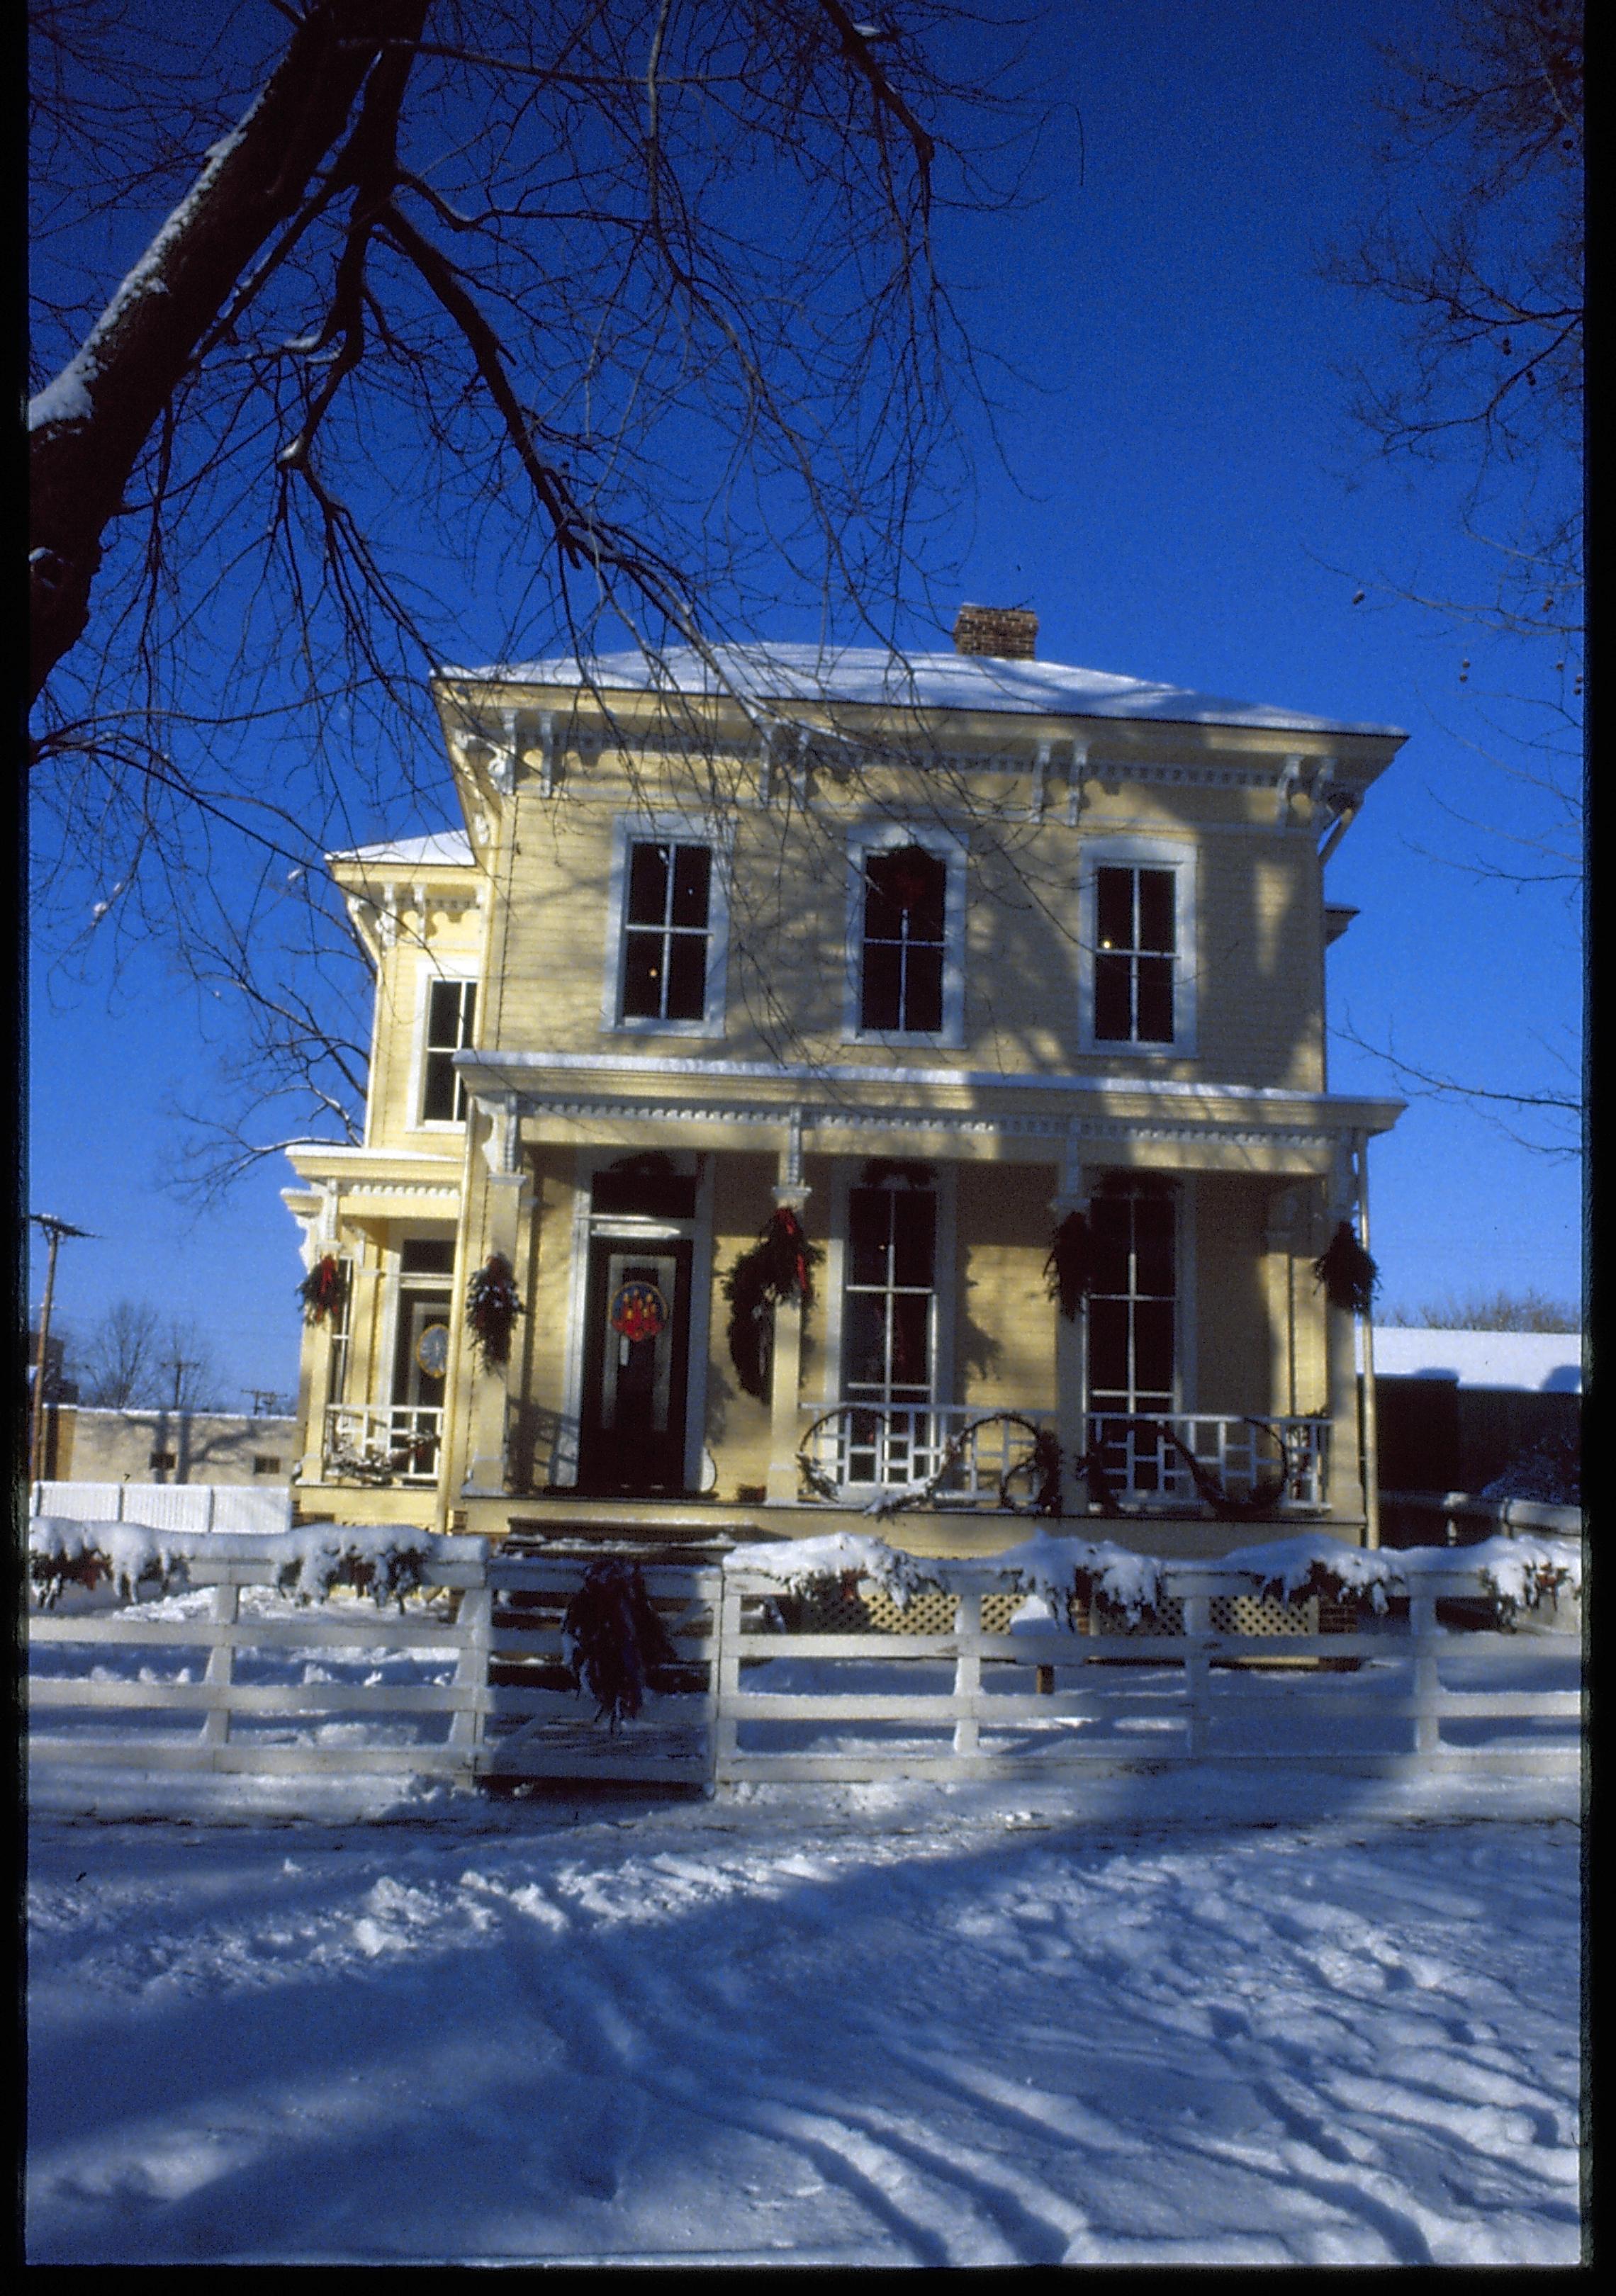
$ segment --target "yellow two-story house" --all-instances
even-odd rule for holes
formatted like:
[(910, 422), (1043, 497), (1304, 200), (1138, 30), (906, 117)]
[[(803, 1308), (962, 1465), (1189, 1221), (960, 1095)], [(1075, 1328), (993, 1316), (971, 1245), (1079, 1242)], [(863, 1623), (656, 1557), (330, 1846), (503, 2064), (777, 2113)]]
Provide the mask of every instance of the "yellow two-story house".
[(897, 1512), (890, 1537), (919, 1550), (984, 1553), (1026, 1537), (1029, 1513), (1161, 1553), (1212, 1554), (1253, 1537), (1252, 1521), (1304, 1518), (1359, 1540), (1374, 1480), (1360, 1421), (1351, 1308), (1332, 1303), (1313, 1267), (1344, 1222), (1366, 1221), (1365, 1152), (1399, 1104), (1330, 1094), (1325, 1074), (1325, 949), (1352, 915), (1325, 903), (1323, 865), (1405, 736), (1040, 661), (1030, 612), (963, 608), (950, 653), (743, 645), (441, 672), (433, 685), (463, 826), (331, 857), (377, 976), (365, 1144), (299, 1144), (287, 1194), (321, 1308), (305, 1323), (299, 1502), (306, 1516), (587, 1537), (804, 1534)]

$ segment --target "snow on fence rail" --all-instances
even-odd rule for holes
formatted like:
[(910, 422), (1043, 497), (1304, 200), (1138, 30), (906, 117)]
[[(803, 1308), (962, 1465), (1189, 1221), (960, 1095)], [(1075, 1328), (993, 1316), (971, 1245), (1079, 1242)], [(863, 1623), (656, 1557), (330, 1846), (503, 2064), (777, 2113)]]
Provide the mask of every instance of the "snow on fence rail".
[[(1579, 1644), (1575, 1635), (1508, 1632), (1526, 1620), (1575, 1621), (1580, 1550), (1561, 1540), (1495, 1539), (1481, 1548), (1368, 1553), (1308, 1536), (1250, 1548), (1211, 1563), (1175, 1562), (1046, 1536), (988, 1561), (923, 1560), (857, 1535), (737, 1549), (720, 1564), (645, 1564), (644, 1582), (671, 1636), (675, 1660), (654, 1677), (642, 1717), (611, 1733), (578, 1695), (567, 1666), (561, 1622), (586, 1557), (489, 1555), (482, 1540), (371, 1531), (323, 1526), (276, 1539), (170, 1537), (118, 1565), (126, 1585), (183, 1560), (194, 1593), (127, 1615), (34, 1616), (31, 1760), (250, 1771), (417, 1770), (471, 1778), (605, 1778), (718, 1787), (770, 1779), (849, 1782), (922, 1776), (1027, 1778), (1210, 1761), (1258, 1765), (1313, 1760), (1391, 1775), (1435, 1768), (1572, 1775), (1579, 1759)], [(1241, 1633), (1226, 1622), (1263, 1592), (1310, 1624), (1320, 1595), (1352, 1611), (1350, 1632)], [(828, 1588), (887, 1604), (887, 1630), (816, 1631), (809, 1597)], [(278, 1587), (325, 1595), (343, 1575), (395, 1600), (394, 1614), (353, 1601), (298, 1611)], [(37, 1526), (42, 1555), (68, 1569), (89, 1526)], [(131, 1662), (164, 1646), (204, 1654), (200, 1679)], [(410, 1587), (446, 1590), (436, 1617), (404, 1614)], [(160, 1726), (92, 1733), (84, 1725), (139, 1713)], [(1491, 1630), (1460, 1631), (1454, 1604), (1491, 1618)], [(73, 1710), (78, 1726), (37, 1726)], [(928, 1612), (890, 1626), (919, 1599)]]

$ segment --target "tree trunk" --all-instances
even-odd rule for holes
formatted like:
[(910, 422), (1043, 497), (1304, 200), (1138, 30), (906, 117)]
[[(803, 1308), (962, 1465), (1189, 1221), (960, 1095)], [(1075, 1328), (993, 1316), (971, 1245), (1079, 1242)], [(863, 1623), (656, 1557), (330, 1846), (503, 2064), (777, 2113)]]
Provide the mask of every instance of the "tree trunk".
[(338, 141), (382, 44), (417, 39), (430, 0), (316, 0), (267, 84), (236, 129), (210, 149), (198, 178), (119, 290), (78, 355), (30, 406), (30, 521), (31, 699), (85, 629), (106, 524), (118, 511), (141, 450), (234, 287), (272, 232), (296, 214), (317, 166)]

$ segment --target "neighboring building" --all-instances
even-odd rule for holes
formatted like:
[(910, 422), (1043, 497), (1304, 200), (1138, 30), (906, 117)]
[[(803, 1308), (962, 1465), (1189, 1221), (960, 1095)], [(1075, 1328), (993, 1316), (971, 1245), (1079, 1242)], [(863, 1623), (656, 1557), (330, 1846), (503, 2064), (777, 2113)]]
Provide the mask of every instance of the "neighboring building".
[[(1365, 1523), (1351, 1314), (1325, 1307), (1310, 1265), (1356, 1205), (1366, 1140), (1393, 1124), (1401, 1104), (1326, 1090), (1324, 954), (1354, 914), (1325, 904), (1321, 865), (1406, 737), (1035, 660), (1032, 615), (963, 611), (951, 654), (749, 646), (693, 653), (441, 673), (433, 686), (464, 827), (332, 857), (378, 979), (365, 1144), (292, 1148), (306, 1267), (334, 1262), (341, 1304), (305, 1330), (299, 1504), (308, 1513), (501, 1530), (824, 1529), (901, 1497), (906, 1545), (985, 1552), (1025, 1534), (999, 1496), (1025, 1506), (1059, 1439), (1062, 1508), (1091, 1531), (1169, 1552), (1215, 1552), (1251, 1531), (1212, 1518), (1194, 1479), (1236, 1501), (1284, 1477), (1284, 1507), (1358, 1539)], [(746, 1393), (730, 1351), (725, 1280), (781, 1206), (825, 1252), (810, 1311), (776, 1310), (767, 1399)], [(523, 1309), (505, 1365), (480, 1360), (463, 1312), (469, 1281), (496, 1254), (512, 1266)], [(1045, 1269), (1056, 1225), (1080, 1209), (1092, 1250), (1087, 1307), (1069, 1322), (1050, 1300)]]
[(51, 1427), (45, 1461), (47, 1480), (86, 1483), (286, 1485), (299, 1460), (298, 1422), (293, 1418), (176, 1411), (161, 1406), (117, 1409), (64, 1406), (48, 1412)]
[(1390, 1492), (1479, 1494), (1539, 1452), (1563, 1458), (1572, 1472), (1580, 1440), (1583, 1341), (1579, 1333), (1505, 1332), (1378, 1326), (1373, 1333), (1382, 1480)]

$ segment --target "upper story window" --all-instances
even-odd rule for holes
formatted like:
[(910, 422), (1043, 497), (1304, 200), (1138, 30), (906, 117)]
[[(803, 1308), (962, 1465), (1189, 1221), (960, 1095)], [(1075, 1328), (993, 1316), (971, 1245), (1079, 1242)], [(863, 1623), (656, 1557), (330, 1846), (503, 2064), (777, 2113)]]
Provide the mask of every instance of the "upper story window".
[(1095, 958), (1094, 1034), (1099, 1041), (1171, 1044), (1174, 1038), (1173, 967), (1176, 950), (1175, 881), (1172, 870), (1107, 865), (1095, 872), (1096, 942)]
[(1080, 888), (1083, 1041), (1090, 1050), (1120, 1046), (1147, 1052), (1194, 1053), (1195, 1034), (1194, 855), (1191, 847), (1153, 840), (1097, 840), (1085, 854)]
[(672, 817), (619, 821), (611, 889), (610, 935), (611, 953), (604, 1021), (614, 1029), (706, 1035), (723, 1033), (726, 908), (721, 854), (701, 824)]
[(629, 847), (621, 1013), (622, 1019), (700, 1021), (705, 1013), (708, 979), (712, 856), (710, 847), (677, 842), (636, 841)]
[(849, 938), (848, 1035), (857, 1037), (906, 1037), (935, 1044), (958, 1044), (963, 1037), (964, 985), (964, 847), (950, 835), (888, 828), (857, 833), (851, 847), (854, 869)]
[(454, 1067), (454, 1054), (472, 1044), (475, 1019), (476, 985), (470, 981), (434, 980), (428, 984), (421, 1120), (424, 1123), (463, 1121), (466, 1107), (466, 1091)]

